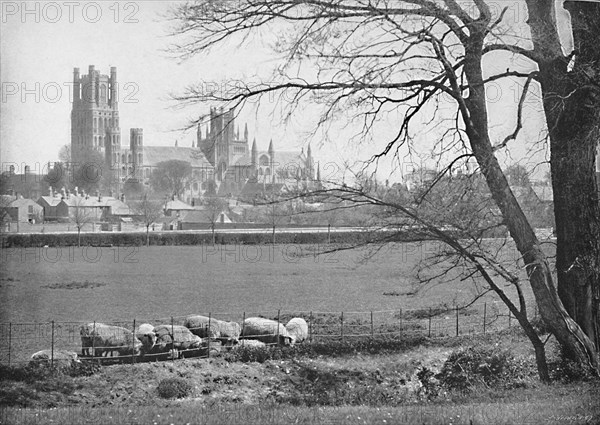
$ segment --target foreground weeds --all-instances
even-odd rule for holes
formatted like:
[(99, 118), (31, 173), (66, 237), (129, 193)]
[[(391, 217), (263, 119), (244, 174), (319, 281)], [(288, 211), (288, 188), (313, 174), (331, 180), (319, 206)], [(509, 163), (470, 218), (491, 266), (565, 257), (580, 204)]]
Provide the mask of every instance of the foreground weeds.
[(33, 366), (0, 369), (0, 424), (24, 423), (101, 424), (238, 424), (322, 423), (359, 424), (371, 423), (466, 424), (557, 424), (600, 423), (600, 382), (592, 379), (581, 379), (573, 368), (549, 349), (555, 382), (550, 385), (542, 385), (537, 378), (533, 356), (526, 340), (515, 332), (509, 333), (444, 341), (419, 338), (342, 341), (260, 349), (239, 348), (211, 358), (100, 367), (89, 364), (66, 369)]
[[(572, 424), (596, 424), (600, 418), (599, 404), (592, 405), (591, 395), (587, 392), (581, 396), (573, 395), (561, 398), (558, 391), (549, 391), (546, 400), (538, 399), (516, 402), (465, 403), (461, 404), (434, 403), (405, 405), (398, 408), (357, 406), (329, 407), (313, 407), (282, 405), (267, 402), (261, 405), (224, 404), (220, 403), (206, 404), (193, 401), (166, 406), (157, 405), (133, 408), (111, 407), (96, 408), (72, 407), (40, 411), (11, 409), (0, 411), (0, 424), (42, 424), (57, 423), (66, 425), (95, 424), (117, 425), (126, 424), (136, 425), (157, 424), (223, 425), (238, 424), (361, 424), (411, 424), (436, 425), (441, 424), (466, 425), (543, 424), (547, 425)], [(566, 393), (577, 393), (576, 388), (564, 387)]]

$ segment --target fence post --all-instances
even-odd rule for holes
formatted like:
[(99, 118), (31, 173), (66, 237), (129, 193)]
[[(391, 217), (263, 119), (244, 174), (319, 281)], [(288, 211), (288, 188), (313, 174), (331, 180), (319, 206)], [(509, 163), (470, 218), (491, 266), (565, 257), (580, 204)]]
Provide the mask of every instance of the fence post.
[(172, 341), (172, 345), (171, 349), (172, 359), (173, 363), (175, 360), (175, 342), (174, 323), (174, 319), (172, 315), (171, 317), (171, 321), (172, 335), (171, 333)]
[(487, 303), (484, 302), (483, 322), (483, 333), (485, 336), (486, 332), (486, 326), (487, 308)]
[(328, 245), (332, 244), (331, 243), (331, 239), (330, 235), (331, 225), (332, 224), (328, 223)]
[(209, 314), (208, 319), (209, 317), (208, 325), (208, 329), (207, 333), (208, 337), (207, 350), (207, 356), (209, 360), (210, 358), (210, 343), (211, 337), (210, 339), (211, 333), (211, 324), (212, 314), (210, 311)]
[(428, 336), (430, 339), (431, 335), (431, 324), (432, 320), (431, 307), (429, 308), (428, 323)]
[(374, 336), (374, 324), (373, 315), (373, 311), (370, 312), (371, 326), (371, 337), (373, 340)]
[(311, 310), (309, 318), (309, 342), (312, 343), (313, 325), (313, 314)]
[(136, 321), (134, 317), (133, 322), (133, 327), (132, 350), (132, 363), (135, 363), (135, 342), (137, 337), (136, 332)]
[(96, 322), (94, 319), (94, 325), (92, 329), (92, 358), (93, 360), (95, 356), (96, 358)]
[(51, 323), (52, 323), (51, 332), (52, 332), (51, 337), (51, 366), (55, 365), (54, 364), (54, 350), (55, 340), (54, 342), (55, 334), (54, 336), (55, 323), (53, 319)]
[(8, 351), (8, 364), (10, 367), (11, 363), (11, 357), (12, 339), (12, 323), (9, 323), (9, 332)]
[(278, 346), (280, 342), (279, 338), (280, 334), (279, 335), (280, 319), (280, 309), (278, 309), (277, 320), (277, 344)]
[(344, 341), (344, 325), (343, 314), (343, 310), (341, 313), (341, 338), (342, 344)]
[(243, 318), (242, 323), (241, 336), (244, 336), (245, 320), (246, 315), (244, 311), (243, 313)]
[(457, 305), (456, 307), (456, 335), (458, 338), (459, 334), (459, 309)]

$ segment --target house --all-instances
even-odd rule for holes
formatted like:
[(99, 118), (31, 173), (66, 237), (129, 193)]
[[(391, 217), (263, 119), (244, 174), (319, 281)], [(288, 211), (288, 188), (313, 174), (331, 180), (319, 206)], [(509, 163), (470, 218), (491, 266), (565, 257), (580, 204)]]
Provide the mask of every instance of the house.
[(2, 209), (4, 214), (10, 216), (11, 221), (17, 221), (23, 223), (30, 223), (34, 224), (37, 222), (42, 222), (44, 218), (44, 210), (41, 206), (31, 199), (24, 198), (21, 196), (16, 197), (16, 199), (6, 195), (2, 195)]
[(196, 209), (185, 213), (179, 220), (179, 230), (187, 230), (210, 229), (214, 223), (217, 227), (219, 224), (232, 223), (232, 221), (225, 211), (217, 212), (204, 207), (199, 207)]
[(59, 218), (57, 211), (57, 207), (60, 202), (62, 198), (59, 193), (58, 195), (53, 192), (50, 187), (50, 194), (46, 196), (41, 196), (37, 199), (37, 203), (43, 208), (44, 218), (45, 221), (57, 221)]
[(177, 199), (173, 200), (167, 202), (165, 206), (165, 216), (181, 216), (185, 213), (189, 211), (193, 211), (194, 207)]
[(61, 200), (56, 207), (57, 218), (71, 218), (80, 211), (83, 218), (87, 221), (115, 221), (122, 217), (130, 217), (132, 213), (127, 205), (123, 202), (113, 197), (99, 195), (93, 196), (80, 194), (76, 195), (67, 193)]
[(150, 226), (150, 230), (179, 230), (179, 217), (175, 216), (165, 216), (158, 219)]

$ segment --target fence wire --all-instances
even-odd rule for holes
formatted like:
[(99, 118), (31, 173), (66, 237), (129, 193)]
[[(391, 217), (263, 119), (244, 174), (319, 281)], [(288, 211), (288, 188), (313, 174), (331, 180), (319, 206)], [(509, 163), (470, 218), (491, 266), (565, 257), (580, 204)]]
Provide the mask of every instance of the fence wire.
[[(0, 364), (13, 365), (29, 362), (34, 353), (45, 350), (51, 361), (60, 360), (62, 351), (76, 352), (82, 359), (99, 359), (106, 363), (169, 360), (194, 357), (210, 357), (211, 353), (231, 348), (223, 339), (212, 338), (211, 330), (218, 322), (229, 322), (230, 327), (237, 322), (243, 338), (258, 339), (245, 328), (245, 320), (254, 317), (267, 318), (276, 322), (270, 332), (272, 339), (265, 339), (262, 333), (260, 337), (269, 345), (276, 345), (282, 341), (279, 336), (286, 332), (285, 326), (291, 318), (298, 317), (305, 319), (308, 325), (307, 343), (334, 341), (347, 341), (372, 338), (400, 338), (414, 336), (441, 338), (475, 335), (496, 332), (519, 324), (504, 305), (493, 302), (474, 305), (464, 308), (396, 310), (352, 312), (286, 311), (279, 310), (224, 313), (200, 313), (211, 321), (200, 325), (191, 325), (187, 320), (190, 315), (155, 318), (136, 318), (129, 321), (93, 322), (0, 323)], [(145, 350), (143, 335), (139, 331), (148, 325), (156, 331), (155, 347)], [(529, 320), (537, 317), (537, 306), (531, 304)], [(81, 328), (85, 325), (88, 331), (82, 336)]]

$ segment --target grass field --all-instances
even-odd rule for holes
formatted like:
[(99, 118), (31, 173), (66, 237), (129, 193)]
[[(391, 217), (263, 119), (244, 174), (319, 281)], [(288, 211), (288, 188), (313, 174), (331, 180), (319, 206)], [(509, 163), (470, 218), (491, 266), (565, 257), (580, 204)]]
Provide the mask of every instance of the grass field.
[[(597, 423), (600, 418), (597, 382), (558, 382), (548, 387), (539, 383), (536, 376), (531, 346), (517, 328), (496, 333), (435, 339), (395, 334), (390, 346), (385, 336), (361, 346), (349, 341), (334, 344), (326, 338), (319, 343), (293, 348), (280, 358), (272, 357), (261, 363), (229, 358), (225, 352), (211, 358), (128, 365), (105, 366), (91, 376), (48, 376), (22, 380), (3, 377), (0, 387), (0, 423), (205, 424), (255, 423), (432, 424)], [(0, 286), (1, 322), (87, 321), (148, 320), (192, 313), (231, 312), (239, 320), (240, 313), (274, 315), (279, 308), (286, 315), (293, 311), (345, 312), (348, 327), (355, 323), (351, 312), (393, 310), (418, 319), (427, 308), (463, 303), (473, 297), (472, 283), (459, 280), (457, 269), (424, 290), (415, 292), (415, 268), (425, 255), (436, 254), (436, 245), (395, 244), (363, 262), (365, 251), (344, 251), (322, 256), (312, 255), (325, 247), (303, 245), (251, 246), (179, 246), (140, 248), (83, 248), (3, 250)], [(502, 388), (476, 382), (469, 393), (442, 391), (432, 400), (420, 393), (418, 373), (426, 368), (438, 372), (451, 352), (472, 345), (484, 346), (495, 353), (507, 349), (514, 353), (517, 370)], [(158, 383), (171, 376), (185, 379), (191, 386), (191, 395), (179, 400), (162, 400), (157, 391)], [(48, 325), (43, 328), (31, 326), (32, 341), (42, 345), (21, 350), (27, 357), (32, 349), (49, 348)], [(80, 342), (76, 323), (70, 339), (75, 350)], [(432, 277), (442, 269), (433, 267), (425, 271)], [(469, 311), (461, 312), (461, 321), (468, 319)], [(398, 322), (400, 316), (392, 313), (388, 319)], [(64, 329), (58, 327), (57, 334), (64, 338)]]
[(474, 295), (472, 284), (457, 279), (457, 272), (450, 273), (439, 283), (415, 293), (415, 268), (423, 256), (436, 252), (437, 244), (392, 244), (364, 262), (368, 250), (344, 251), (320, 255), (312, 255), (325, 250), (324, 246), (302, 245), (169, 246), (134, 247), (30, 248), (2, 250), (0, 282), (0, 322), (87, 321), (145, 320), (197, 313), (272, 313), (280, 309), (284, 311), (320, 311), (325, 312), (415, 309), (464, 303)]

